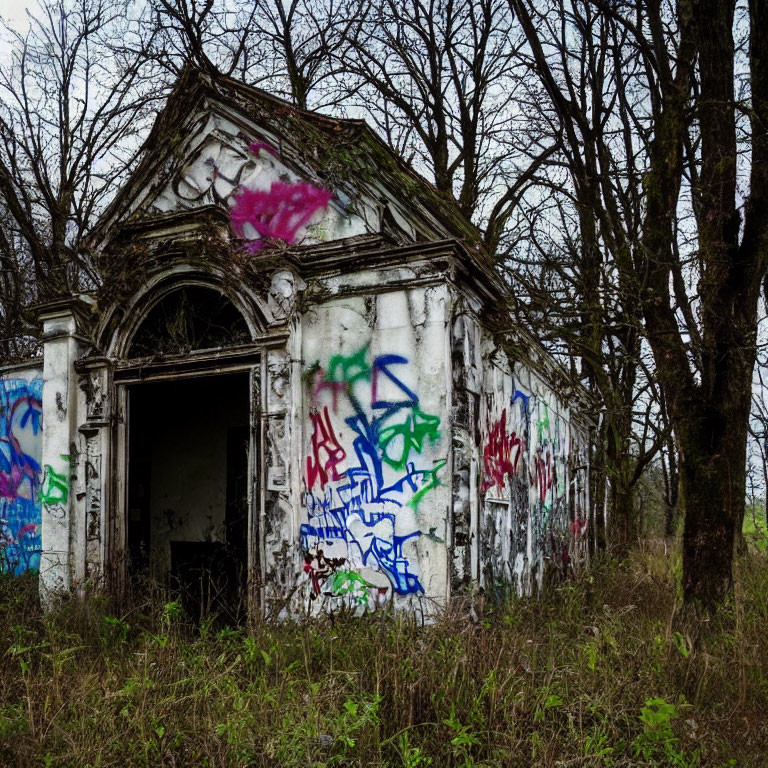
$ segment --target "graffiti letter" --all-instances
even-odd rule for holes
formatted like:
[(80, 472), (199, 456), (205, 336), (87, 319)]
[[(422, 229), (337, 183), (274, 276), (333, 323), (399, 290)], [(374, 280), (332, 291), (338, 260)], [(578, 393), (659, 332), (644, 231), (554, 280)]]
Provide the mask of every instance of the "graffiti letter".
[[(346, 458), (346, 453), (339, 443), (330, 420), (327, 406), (322, 414), (314, 413), (310, 414), (314, 429), (312, 437), (312, 456), (307, 458), (306, 468), (307, 472), (307, 487), (311, 490), (319, 476), (322, 489), (329, 480), (341, 480), (344, 474), (338, 472), (337, 465)], [(326, 453), (325, 459), (321, 458), (321, 449)]]
[[(481, 486), (481, 492), (485, 492), (495, 485), (500, 489), (503, 489), (506, 477), (511, 477), (516, 472), (520, 457), (525, 448), (522, 440), (514, 431), (507, 437), (506, 430), (506, 409), (504, 409), (500, 417), (489, 430), (488, 441), (484, 449), (484, 469), (486, 478)], [(514, 459), (512, 457), (512, 451), (516, 448)]]

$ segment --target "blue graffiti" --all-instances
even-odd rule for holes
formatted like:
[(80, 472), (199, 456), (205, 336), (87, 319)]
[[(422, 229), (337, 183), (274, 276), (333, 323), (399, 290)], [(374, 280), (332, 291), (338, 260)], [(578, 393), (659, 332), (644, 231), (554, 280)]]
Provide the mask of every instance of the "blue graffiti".
[(376, 565), (387, 574), (396, 593), (403, 594), (424, 591), (418, 577), (409, 571), (409, 562), (403, 555), (403, 542), (421, 535), (421, 531), (414, 531), (404, 536), (395, 535), (396, 517), (396, 508), (401, 505), (395, 501), (380, 504), (386, 511), (371, 510), (362, 496), (358, 494), (349, 494), (349, 487), (335, 489), (326, 488), (322, 497), (309, 493), (305, 494), (305, 505), (310, 523), (302, 524), (300, 530), (301, 547), (305, 552), (323, 542), (331, 546), (335, 541), (343, 542), (350, 554), (356, 554), (363, 565)]
[(38, 377), (30, 381), (19, 379), (0, 379), (0, 571), (18, 574), (28, 570), (38, 570), (42, 544), (40, 534), (41, 520), (40, 491), (41, 473), (42, 379)]
[(351, 431), (351, 451), (347, 451), (347, 467), (338, 482), (323, 488), (319, 496), (309, 486), (305, 502), (309, 522), (301, 526), (301, 547), (306, 551), (321, 542), (343, 542), (348, 552), (365, 565), (375, 565), (387, 575), (395, 592), (403, 595), (425, 591), (403, 554), (404, 542), (422, 535), (418, 529), (402, 536), (395, 533), (398, 509), (408, 506), (415, 511), (424, 495), (441, 483), (437, 472), (447, 463), (443, 458), (428, 468), (416, 467), (416, 456), (440, 440), (439, 417), (425, 413), (420, 409), (418, 396), (396, 372), (397, 367), (409, 364), (407, 358), (394, 354), (379, 355), (369, 364), (367, 345), (349, 357), (335, 355), (331, 359), (326, 372), (316, 366), (315, 396), (329, 390), (332, 396), (334, 412), (339, 407), (340, 395), (347, 414), (343, 421)]
[(529, 407), (530, 395), (526, 395), (517, 388), (511, 398), (510, 403), (512, 406), (518, 398), (522, 401), (524, 415), (527, 416), (529, 412)]

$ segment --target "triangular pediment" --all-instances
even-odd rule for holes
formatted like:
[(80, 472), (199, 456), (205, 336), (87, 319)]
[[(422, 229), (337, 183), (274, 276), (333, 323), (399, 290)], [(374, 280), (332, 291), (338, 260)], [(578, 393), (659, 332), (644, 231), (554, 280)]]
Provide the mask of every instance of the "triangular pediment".
[[(164, 239), (174, 234), (168, 223), (183, 219), (186, 232), (195, 222), (194, 211), (219, 212), (228, 225), (229, 235), (242, 239), (249, 250), (256, 251), (270, 244), (302, 245), (331, 242), (371, 234), (384, 234), (402, 243), (456, 237), (471, 241), (478, 233), (436, 194), (433, 188), (406, 167), (361, 121), (338, 120), (302, 111), (270, 95), (226, 78), (212, 77), (190, 69), (181, 79), (146, 142), (141, 162), (103, 216), (91, 242), (97, 249), (129, 230), (151, 237), (153, 228)], [(200, 216), (200, 228), (207, 226), (205, 216)]]
[(346, 238), (375, 231), (368, 221), (376, 218), (376, 201), (366, 199), (365, 194), (356, 194), (357, 207), (353, 208), (349, 192), (328, 187), (313, 168), (298, 164), (292, 157), (283, 155), (287, 140), (215, 110), (215, 105), (205, 104), (202, 110), (185, 121), (182, 127), (185, 134), (169, 157), (158, 161), (153, 169), (144, 168), (144, 182), (121, 207), (118, 225), (134, 227), (142, 223), (145, 232), (155, 219), (160, 227), (173, 215), (216, 207), (229, 216), (233, 235), (242, 239), (252, 251), (275, 240), (292, 245)]

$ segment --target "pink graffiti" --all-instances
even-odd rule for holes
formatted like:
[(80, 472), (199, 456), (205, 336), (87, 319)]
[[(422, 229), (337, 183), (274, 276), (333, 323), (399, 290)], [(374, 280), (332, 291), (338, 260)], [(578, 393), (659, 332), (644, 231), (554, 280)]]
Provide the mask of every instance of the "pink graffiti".
[(248, 147), (254, 155), (258, 155), (260, 150), (264, 150), (268, 152), (276, 157), (281, 157), (278, 154), (276, 149), (270, 144), (265, 141), (252, 141), (248, 146)]
[(299, 230), (306, 225), (317, 211), (325, 208), (333, 196), (330, 192), (306, 182), (291, 184), (276, 180), (267, 191), (242, 188), (235, 194), (235, 204), (230, 213), (233, 229), (238, 236), (243, 237), (245, 224), (251, 225), (259, 235), (259, 239), (246, 243), (246, 248), (252, 252), (258, 251), (270, 240), (279, 240), (292, 245)]
[(25, 478), (17, 465), (13, 465), (10, 474), (0, 470), (0, 498), (16, 499), (18, 495), (19, 488)]
[(506, 432), (506, 409), (504, 409), (500, 417), (489, 429), (488, 439), (484, 451), (484, 463), (485, 479), (481, 486), (481, 492), (485, 492), (495, 485), (500, 489), (503, 489), (506, 477), (512, 477), (516, 471), (522, 453), (525, 449), (525, 443), (514, 431), (508, 436)]
[(538, 490), (539, 499), (543, 505), (546, 500), (547, 493), (554, 483), (554, 475), (551, 452), (548, 450), (546, 454), (546, 460), (542, 455), (542, 449), (538, 447), (534, 461), (535, 467), (535, 483)]
[(338, 471), (337, 467), (346, 457), (346, 453), (336, 437), (330, 418), (327, 406), (321, 414), (314, 412), (309, 414), (313, 424), (312, 447), (312, 456), (306, 458), (306, 469), (307, 489), (311, 490), (319, 477), (321, 488), (324, 488), (328, 482), (342, 479), (343, 474)]

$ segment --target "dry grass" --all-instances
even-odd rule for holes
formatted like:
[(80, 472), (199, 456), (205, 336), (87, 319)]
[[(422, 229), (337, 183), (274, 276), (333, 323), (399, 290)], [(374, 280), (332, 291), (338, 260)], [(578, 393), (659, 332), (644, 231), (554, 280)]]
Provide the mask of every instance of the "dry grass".
[(660, 548), (637, 552), (628, 563), (605, 563), (580, 582), (566, 583), (541, 600), (517, 600), (482, 615), (478, 624), (452, 614), (425, 630), (404, 619), (380, 616), (359, 620), (342, 617), (309, 625), (264, 625), (252, 631), (185, 626), (175, 604), (151, 606), (112, 618), (103, 599), (72, 602), (53, 615), (41, 615), (32, 579), (0, 580), (0, 766), (12, 766), (404, 766), (408, 768), (490, 766), (759, 766), (768, 762), (768, 660), (765, 637), (768, 626), (768, 554), (755, 551), (739, 560), (736, 601), (700, 631), (675, 619), (675, 591), (672, 560)]

